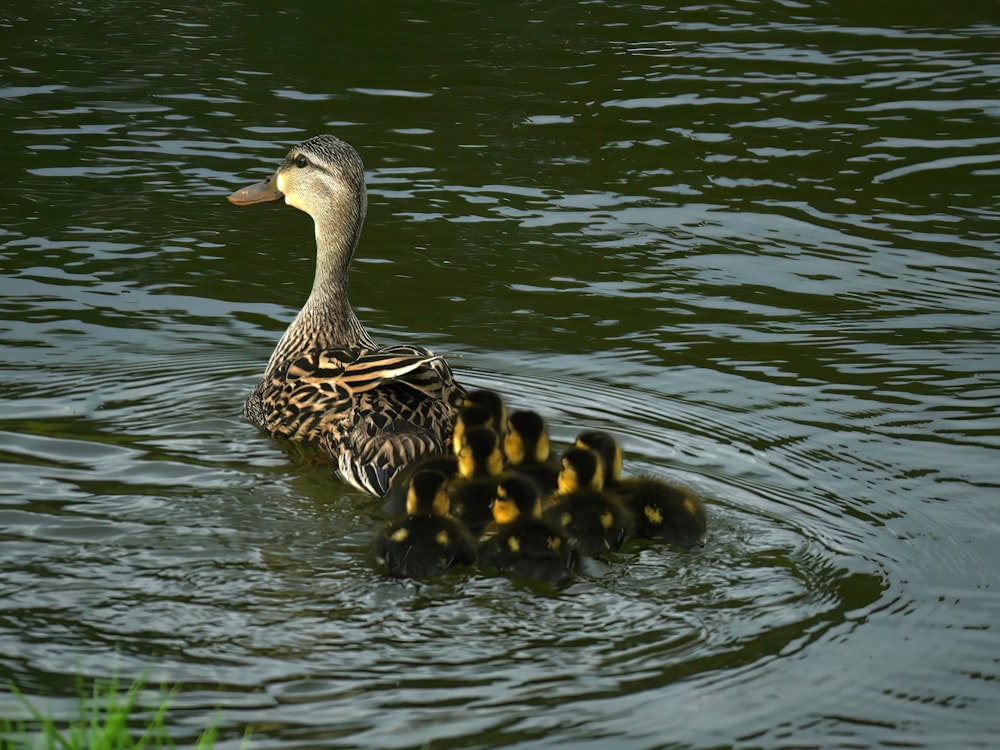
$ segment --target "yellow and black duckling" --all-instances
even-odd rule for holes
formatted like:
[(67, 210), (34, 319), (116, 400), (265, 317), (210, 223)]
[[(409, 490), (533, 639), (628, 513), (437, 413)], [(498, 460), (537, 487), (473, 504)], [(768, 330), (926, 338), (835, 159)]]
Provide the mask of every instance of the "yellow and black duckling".
[(579, 568), (580, 562), (579, 552), (565, 535), (542, 520), (542, 509), (536, 486), (529, 478), (515, 475), (507, 475), (498, 482), (492, 508), (493, 522), (489, 525), (480, 545), (479, 553), (480, 561), (501, 573), (561, 584), (568, 582)]
[(500, 447), (503, 451), (503, 439), (507, 426), (507, 412), (504, 400), (497, 392), (483, 389), (477, 389), (466, 394), (459, 410), (453, 430), (452, 439), (454, 453), (458, 455), (461, 451), (463, 445), (465, 431), (476, 426), (485, 426), (494, 430), (500, 438)]
[(544, 513), (545, 520), (557, 527), (578, 545), (583, 552), (594, 555), (617, 551), (635, 532), (635, 521), (632, 513), (625, 505), (603, 491), (603, 462), (596, 452), (583, 448), (571, 448), (565, 452), (561, 460), (563, 467), (558, 477), (559, 491), (550, 498)]
[(603, 483), (606, 488), (610, 489), (620, 481), (622, 475), (624, 458), (623, 451), (619, 442), (614, 436), (607, 432), (599, 430), (590, 430), (581, 433), (576, 437), (574, 447), (579, 448), (593, 450), (601, 458), (603, 469)]
[(490, 409), (481, 404), (473, 403), (465, 403), (458, 411), (453, 429), (452, 444), (453, 451), (456, 456), (461, 452), (466, 431), (474, 427), (484, 426), (497, 431), (497, 426), (494, 421), (494, 416)]
[(442, 455), (429, 457), (407, 465), (392, 478), (389, 491), (381, 510), (390, 518), (402, 515), (406, 512), (406, 504), (411, 480), (416, 473), (423, 470), (441, 471), (446, 477), (449, 484), (458, 474), (458, 459), (456, 455)]
[(468, 406), (478, 405), (488, 409), (492, 418), (492, 426), (502, 438), (506, 430), (507, 420), (507, 412), (506, 405), (502, 397), (495, 391), (484, 389), (469, 391), (464, 398), (463, 405)]
[(442, 574), (453, 566), (474, 564), (476, 556), (476, 541), (462, 523), (449, 514), (450, 505), (446, 490), (448, 478), (442, 472), (426, 469), (415, 472), (409, 485), (406, 501), (406, 515), (386, 525), (376, 536), (373, 548), (375, 559), (389, 576), (411, 578), (426, 578)]
[(558, 485), (559, 464), (550, 454), (550, 441), (547, 427), (543, 418), (534, 411), (518, 411), (510, 414), (508, 420), (508, 429), (504, 439), (504, 450), (510, 470), (527, 476), (536, 482), (542, 494), (546, 495), (555, 491)]
[(689, 488), (653, 477), (634, 477), (622, 478), (623, 452), (619, 443), (612, 435), (603, 431), (586, 431), (577, 437), (575, 445), (588, 448), (600, 454), (604, 460), (606, 491), (630, 508), (635, 518), (637, 536), (666, 541), (688, 547), (703, 546), (707, 537), (707, 514), (703, 500)]
[(495, 496), (496, 486), (503, 469), (503, 460), (498, 434), (492, 429), (483, 425), (468, 429), (464, 434), (462, 447), (458, 455), (458, 475), (449, 485), (448, 492), (454, 515), (462, 521), (473, 534), (478, 534), (492, 518), (490, 506)]
[(307, 213), (314, 219), (317, 253), (315, 276), (309, 297), (274, 349), (262, 379), (245, 402), (244, 416), (272, 436), (314, 445), (334, 459), (343, 478), (357, 488), (376, 495), (386, 494), (392, 478), (402, 467), (427, 455), (447, 453), (456, 411), (466, 397), (463, 389), (454, 380), (448, 362), (423, 347), (413, 345), (381, 346), (375, 343), (358, 319), (348, 300), (349, 270), (366, 213), (367, 200), (362, 161), (353, 147), (330, 135), (318, 135), (293, 148), (270, 178), (231, 193), (229, 201), (240, 206), (284, 198), (286, 203)]

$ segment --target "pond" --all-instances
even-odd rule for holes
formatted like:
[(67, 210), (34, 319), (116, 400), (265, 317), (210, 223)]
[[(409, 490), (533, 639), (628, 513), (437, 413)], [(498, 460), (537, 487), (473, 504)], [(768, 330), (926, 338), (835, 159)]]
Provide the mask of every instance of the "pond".
[[(238, 747), (248, 725), (254, 748), (346, 747), (993, 747), (998, 656), (1000, 373), (1000, 56), (994, 4), (826, 3), (738, 0), (683, 6), (604, 2), (305, 3), (257, 11), (239, 3), (84, 4), (45, 0), (0, 17), (0, 139), (5, 157), (0, 223), (2, 389), (0, 399), (0, 717), (27, 717), (10, 684), (56, 718), (75, 712), (77, 680), (140, 676), (181, 686), (171, 710), (171, 733), (185, 744), (215, 721), (222, 747)], [(636, 542), (559, 591), (465, 570), (420, 584), (382, 578), (368, 555), (382, 503), (345, 486), (316, 456), (269, 439), (239, 417), (243, 402), (309, 290), (315, 254), (309, 217), (279, 203), (237, 209), (224, 196), (272, 171), (295, 142), (325, 131), (351, 142), (365, 159), (370, 208), (351, 276), (353, 306), (378, 341), (419, 343), (447, 356), (466, 387), (498, 389), (512, 407), (539, 410), (560, 449), (585, 428), (609, 429), (624, 443), (627, 470), (681, 480), (707, 498), (711, 537), (700, 551)]]

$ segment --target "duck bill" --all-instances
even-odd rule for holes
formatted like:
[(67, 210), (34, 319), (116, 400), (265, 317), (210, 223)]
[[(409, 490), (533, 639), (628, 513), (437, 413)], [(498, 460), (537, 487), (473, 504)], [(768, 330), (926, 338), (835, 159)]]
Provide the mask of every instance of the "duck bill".
[(228, 196), (228, 201), (236, 205), (247, 205), (276, 200), (284, 195), (276, 188), (274, 175), (271, 176), (262, 181), (242, 188), (234, 192)]

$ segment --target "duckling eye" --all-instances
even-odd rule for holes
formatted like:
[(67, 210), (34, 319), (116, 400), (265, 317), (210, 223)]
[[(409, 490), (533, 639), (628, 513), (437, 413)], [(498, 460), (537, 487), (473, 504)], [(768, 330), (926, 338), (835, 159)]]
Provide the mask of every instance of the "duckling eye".
[(307, 157), (301, 154), (295, 158), (294, 164), (299, 168), (303, 168), (309, 165), (309, 161)]

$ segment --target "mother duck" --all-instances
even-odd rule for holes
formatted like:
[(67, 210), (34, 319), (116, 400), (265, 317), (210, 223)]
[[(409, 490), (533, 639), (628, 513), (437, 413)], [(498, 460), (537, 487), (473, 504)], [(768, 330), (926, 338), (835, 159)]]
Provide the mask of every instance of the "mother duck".
[(315, 135), (292, 149), (271, 177), (236, 191), (227, 198), (236, 205), (245, 205), (284, 198), (286, 203), (307, 213), (314, 219), (317, 253), (315, 276), (309, 297), (276, 346), (262, 379), (245, 402), (244, 416), (272, 436), (307, 443), (330, 455), (337, 463), (339, 473), (350, 484), (373, 495), (386, 495), (393, 476), (407, 464), (424, 456), (447, 452), (455, 416), (464, 396), (446, 361), (423, 347), (410, 345), (380, 346), (374, 342), (357, 317), (348, 299), (349, 270), (365, 217), (367, 202), (363, 166), (360, 156), (349, 144), (331, 135)]

